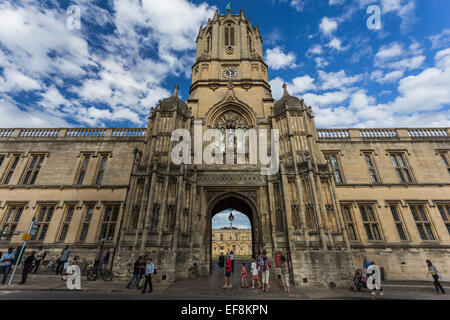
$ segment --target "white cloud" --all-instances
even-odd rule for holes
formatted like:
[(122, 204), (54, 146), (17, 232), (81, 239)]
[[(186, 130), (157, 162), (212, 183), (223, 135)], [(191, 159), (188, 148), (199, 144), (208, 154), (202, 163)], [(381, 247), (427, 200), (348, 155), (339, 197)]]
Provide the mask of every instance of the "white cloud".
[(370, 78), (380, 83), (392, 83), (403, 77), (404, 73), (404, 71), (400, 70), (393, 71), (385, 74), (381, 71), (380, 70), (376, 70), (371, 73), (371, 74)]
[(344, 0), (329, 0), (329, 5), (339, 5), (344, 3), (346, 1)]
[(426, 57), (421, 55), (419, 56), (415, 56), (410, 58), (406, 58), (395, 62), (389, 63), (387, 66), (392, 69), (411, 70), (417, 69), (417, 68), (421, 67), (426, 58)]
[(337, 21), (331, 18), (325, 17), (323, 17), (319, 26), (319, 29), (324, 35), (329, 36), (338, 29), (338, 25)]
[(395, 42), (388, 45), (385, 45), (380, 48), (376, 55), (376, 58), (379, 59), (383, 60), (388, 59), (402, 55), (404, 51), (403, 50), (401, 45)]
[(342, 51), (346, 49), (347, 48), (342, 47), (342, 42), (338, 38), (334, 38), (326, 45), (329, 47), (338, 51)]
[(446, 28), (439, 34), (434, 35), (429, 37), (429, 39), (432, 43), (432, 49), (441, 48), (445, 47), (450, 46), (450, 28)]
[(347, 76), (344, 70), (337, 72), (330, 72), (328, 73), (324, 71), (318, 70), (319, 78), (322, 82), (321, 89), (325, 90), (344, 87), (349, 86), (361, 80), (363, 76), (359, 75), (351, 76)]
[(275, 70), (289, 68), (293, 68), (297, 65), (295, 64), (296, 56), (293, 52), (285, 53), (284, 53), (280, 47), (274, 47), (276, 48), (266, 50), (265, 57), (266, 62), (269, 66), (270, 67)]
[(312, 54), (313, 55), (319, 55), (323, 53), (323, 49), (321, 45), (317, 44), (317, 45), (312, 46), (314, 47), (309, 48), (306, 54), (307, 56)]
[(321, 57), (316, 57), (314, 60), (316, 64), (316, 68), (321, 69), (329, 65), (329, 62), (323, 58)]
[[(317, 88), (315, 84), (315, 79), (308, 75), (297, 77), (287, 84), (287, 89), (291, 95), (296, 95), (307, 91), (314, 90)], [(281, 78), (277, 77), (269, 82), (272, 90), (272, 94), (275, 99), (279, 99), (283, 96), (283, 91), (282, 87), (284, 82)]]

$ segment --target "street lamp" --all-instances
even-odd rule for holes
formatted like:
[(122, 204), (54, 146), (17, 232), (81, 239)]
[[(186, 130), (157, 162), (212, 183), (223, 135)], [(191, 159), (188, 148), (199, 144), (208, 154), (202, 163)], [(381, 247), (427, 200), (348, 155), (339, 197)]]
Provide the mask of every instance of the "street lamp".
[(231, 210), (230, 213), (230, 214), (228, 218), (231, 223), (234, 219), (234, 217)]

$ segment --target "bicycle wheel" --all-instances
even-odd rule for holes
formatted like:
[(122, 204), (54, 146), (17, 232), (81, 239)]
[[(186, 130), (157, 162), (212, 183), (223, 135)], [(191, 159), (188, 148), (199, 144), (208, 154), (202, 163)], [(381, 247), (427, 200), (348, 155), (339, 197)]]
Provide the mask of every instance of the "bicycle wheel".
[(95, 280), (95, 274), (94, 270), (90, 269), (92, 270), (88, 270), (87, 273), (87, 280), (91, 281)]
[(109, 270), (104, 270), (102, 276), (103, 280), (106, 281), (111, 281), (113, 278), (113, 273)]

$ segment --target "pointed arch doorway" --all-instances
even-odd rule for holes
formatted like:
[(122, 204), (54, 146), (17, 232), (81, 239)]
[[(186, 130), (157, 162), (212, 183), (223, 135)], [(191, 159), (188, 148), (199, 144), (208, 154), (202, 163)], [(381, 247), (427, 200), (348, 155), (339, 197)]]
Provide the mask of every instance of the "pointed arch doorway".
[[(212, 241), (212, 219), (215, 215), (228, 209), (237, 211), (248, 217), (251, 227), (251, 255), (255, 255), (262, 250), (262, 245), (261, 222), (258, 213), (256, 204), (248, 197), (241, 193), (232, 191), (234, 192), (225, 192), (218, 195), (208, 203), (208, 214), (209, 228), (207, 231), (206, 252), (209, 260), (210, 272), (212, 269), (213, 257), (214, 255)], [(224, 248), (223, 252), (227, 253), (227, 248)], [(220, 251), (219, 247), (218, 251)]]

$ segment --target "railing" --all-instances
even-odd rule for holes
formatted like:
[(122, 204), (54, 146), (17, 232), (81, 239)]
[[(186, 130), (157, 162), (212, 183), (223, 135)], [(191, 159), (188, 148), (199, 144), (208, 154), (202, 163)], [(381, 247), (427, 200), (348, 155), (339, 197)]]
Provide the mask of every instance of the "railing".
[(414, 137), (412, 138), (421, 137), (449, 137), (447, 129), (443, 128), (432, 128), (430, 129), (407, 129), (409, 138), (410, 137)]
[(397, 137), (398, 135), (396, 129), (359, 129), (360, 135), (361, 137), (366, 138), (388, 138)]
[(144, 128), (128, 128), (124, 129), (113, 129), (112, 134), (113, 137), (144, 137), (146, 133), (146, 129)]
[(58, 137), (60, 133), (60, 129), (22, 129), (20, 132), (19, 137)]
[(76, 128), (78, 129), (68, 129), (65, 136), (68, 137), (104, 137), (106, 134), (106, 129), (80, 129)]
[(133, 138), (145, 137), (146, 133), (146, 128), (41, 128), (25, 128), (3, 129), (0, 128), (0, 138), (66, 138), (64, 137), (73, 138), (106, 138), (110, 137), (119, 138), (124, 138), (128, 137)]
[(0, 137), (11, 137), (14, 133), (15, 130), (13, 129), (0, 129)]
[(443, 138), (450, 137), (450, 128), (382, 128), (366, 129), (350, 128), (348, 129), (317, 129), (317, 134), (320, 139), (356, 139), (360, 138), (367, 139), (381, 139), (404, 138)]
[(317, 132), (319, 138), (338, 138), (336, 139), (345, 138), (349, 138), (350, 134), (348, 130), (349, 129), (318, 129)]

